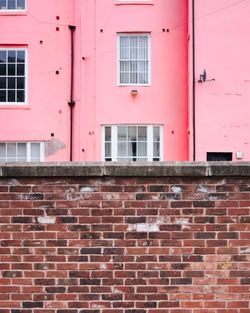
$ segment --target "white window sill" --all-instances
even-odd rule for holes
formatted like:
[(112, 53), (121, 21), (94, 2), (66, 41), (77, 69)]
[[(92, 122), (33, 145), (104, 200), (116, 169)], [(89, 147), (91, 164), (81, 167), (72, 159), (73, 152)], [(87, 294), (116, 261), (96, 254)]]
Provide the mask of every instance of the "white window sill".
[(152, 85), (150, 84), (119, 84), (116, 86), (121, 87), (129, 87), (133, 88), (140, 87), (149, 87)]
[(25, 10), (0, 10), (0, 15), (3, 16), (25, 16), (27, 15), (27, 11)]
[(6, 104), (0, 103), (0, 110), (3, 109), (16, 109), (27, 110), (31, 109), (31, 106), (26, 104), (14, 104), (16, 103), (10, 104)]
[(154, 2), (152, 1), (142, 1), (136, 0), (138, 1), (134, 0), (128, 1), (116, 0), (118, 1), (114, 4), (118, 6), (123, 5), (154, 5)]

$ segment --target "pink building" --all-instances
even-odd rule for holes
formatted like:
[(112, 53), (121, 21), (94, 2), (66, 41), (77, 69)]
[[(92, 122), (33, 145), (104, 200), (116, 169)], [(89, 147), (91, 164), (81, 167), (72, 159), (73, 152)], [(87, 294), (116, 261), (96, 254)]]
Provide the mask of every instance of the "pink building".
[(101, 161), (140, 161), (201, 160), (227, 158), (249, 160), (248, 141), (249, 127), (247, 101), (250, 95), (247, 58), (250, 47), (247, 43), (245, 34), (250, 22), (248, 11), (250, 5), (247, 1), (223, 0), (45, 0), (0, 0), (0, 18), (1, 22), (0, 51), (0, 161)]

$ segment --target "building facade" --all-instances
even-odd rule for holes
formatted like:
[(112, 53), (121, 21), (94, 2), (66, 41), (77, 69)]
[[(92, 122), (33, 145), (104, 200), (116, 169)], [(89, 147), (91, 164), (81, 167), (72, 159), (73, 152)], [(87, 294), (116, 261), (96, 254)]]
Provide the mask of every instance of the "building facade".
[(223, 0), (195, 1), (179, 0), (0, 0), (1, 33), (0, 38), (0, 161), (156, 161), (221, 159), (225, 158), (249, 160), (248, 144), (248, 116), (250, 111), (247, 106), (249, 97), (247, 56), (248, 49), (244, 34), (250, 22), (248, 11), (250, 4), (245, 1)]

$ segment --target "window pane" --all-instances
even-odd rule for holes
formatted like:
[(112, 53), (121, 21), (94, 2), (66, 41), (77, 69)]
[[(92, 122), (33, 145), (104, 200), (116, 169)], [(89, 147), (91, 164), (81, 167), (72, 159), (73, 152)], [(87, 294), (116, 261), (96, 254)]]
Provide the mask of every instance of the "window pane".
[(138, 156), (142, 157), (145, 156), (143, 157), (147, 156), (147, 142), (139, 142), (138, 145)]
[(25, 89), (25, 78), (21, 77), (17, 78), (17, 89)]
[(111, 127), (105, 127), (105, 141), (111, 141)]
[(17, 51), (17, 62), (20, 63), (25, 63), (25, 51)]
[(15, 89), (16, 87), (16, 79), (14, 78), (8, 78), (8, 89)]
[(6, 51), (0, 51), (0, 63), (6, 63), (7, 54)]
[(153, 144), (153, 156), (155, 157), (159, 157), (160, 155), (160, 143), (156, 142)]
[(7, 155), (8, 159), (11, 158), (16, 158), (16, 144), (14, 143), (7, 143)]
[(154, 141), (158, 141), (159, 143), (160, 139), (160, 128), (158, 127), (154, 127), (153, 130), (153, 139)]
[(137, 128), (133, 126), (129, 126), (131, 127), (128, 127), (128, 141), (136, 141), (137, 139)]
[(118, 128), (117, 126), (118, 134), (118, 141), (126, 141), (127, 137), (127, 127), (119, 126)]
[(25, 0), (17, 0), (17, 9), (25, 9)]
[(31, 143), (31, 161), (36, 162), (36, 161), (40, 161), (40, 143)]
[(27, 155), (27, 148), (26, 150), (27, 144), (25, 143), (18, 143), (17, 146), (17, 154), (18, 158), (24, 158), (24, 160), (26, 159)]
[(0, 158), (4, 158), (5, 160), (6, 152), (6, 144), (4, 143), (0, 143)]
[(6, 0), (0, 0), (0, 9), (7, 9)]
[(6, 89), (7, 87), (7, 83), (6, 78), (4, 78), (0, 77), (0, 89)]
[(111, 157), (111, 143), (105, 143), (105, 157)]
[(25, 102), (25, 94), (24, 90), (17, 90), (17, 102)]
[(130, 78), (129, 80), (130, 74), (128, 73), (121, 73), (120, 76), (120, 82), (123, 84), (129, 84), (130, 80)]
[(31, 143), (31, 158), (40, 158), (40, 143)]
[(8, 90), (8, 102), (15, 102), (15, 90)]
[(6, 102), (7, 98), (6, 95), (6, 91), (4, 90), (0, 90), (0, 102)]
[(118, 142), (118, 156), (122, 157), (123, 156), (127, 156), (127, 146), (126, 142)]
[(16, 51), (14, 50), (9, 50), (8, 53), (8, 62), (11, 63), (15, 63), (16, 61)]
[(15, 76), (15, 64), (8, 64), (8, 75), (11, 76)]
[(25, 72), (25, 68), (24, 64), (17, 64), (17, 75), (20, 76), (24, 76)]
[(139, 126), (138, 129), (138, 140), (141, 141), (147, 141), (147, 127), (143, 126)]
[(8, 0), (8, 8), (9, 10), (13, 10), (16, 9), (15, 2), (15, 0)]
[(128, 156), (130, 157), (137, 156), (137, 143), (135, 142), (129, 142), (128, 145)]
[(5, 64), (0, 64), (0, 76), (6, 76), (7, 72), (6, 70), (7, 68)]

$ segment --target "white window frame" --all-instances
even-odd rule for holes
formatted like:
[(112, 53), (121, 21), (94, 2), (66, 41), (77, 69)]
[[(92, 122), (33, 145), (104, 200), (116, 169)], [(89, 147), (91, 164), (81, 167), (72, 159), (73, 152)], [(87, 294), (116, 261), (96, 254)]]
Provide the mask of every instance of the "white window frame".
[[(113, 162), (117, 162), (118, 154), (117, 148), (118, 146), (118, 134), (117, 130), (119, 126), (129, 127), (130, 126), (142, 126), (147, 127), (147, 162), (153, 162), (153, 142), (154, 144), (153, 137), (153, 128), (155, 127), (159, 127), (160, 131), (160, 152), (159, 161), (163, 161), (163, 126), (161, 125), (156, 124), (152, 125), (136, 124), (122, 124), (118, 125), (102, 125), (102, 160), (105, 161), (105, 127), (111, 127), (111, 161)], [(140, 162), (140, 160), (136, 161), (134, 161), (135, 162)], [(130, 161), (133, 162), (133, 161), (133, 160)]]
[[(22, 161), (22, 162), (26, 163), (27, 162), (44, 162), (44, 158), (45, 152), (44, 142), (40, 142), (34, 141), (30, 142), (18, 141), (16, 142), (10, 141), (6, 142), (0, 142), (0, 144), (20, 144), (26, 144), (26, 161)], [(35, 143), (39, 143), (40, 145), (40, 160), (38, 161), (33, 161), (31, 158), (31, 145)], [(9, 161), (7, 153), (7, 145), (6, 146), (5, 155), (5, 159), (4, 161), (0, 159), (0, 162), (17, 162), (17, 163), (21, 161), (19, 161), (18, 160), (16, 155), (16, 161)]]
[[(0, 7), (0, 12), (25, 12), (27, 9), (27, 0), (25, 0), (24, 7), (25, 8), (17, 8), (17, 0), (16, 3), (16, 9), (8, 9), (7, 7), (3, 8)], [(8, 1), (10, 0), (6, 0), (6, 4)]]
[[(120, 86), (150, 86), (151, 84), (151, 33), (147, 32), (143, 33), (145, 32), (135, 33), (118, 33), (117, 36), (117, 85)], [(120, 38), (124, 36), (131, 36), (129, 37), (135, 36), (133, 37), (140, 36), (147, 36), (148, 38), (148, 83), (142, 84), (144, 83), (121, 83), (120, 78)]]
[[(27, 105), (28, 103), (28, 51), (27, 47), (13, 47), (0, 46), (0, 51), (24, 51), (25, 53), (25, 63), (24, 70), (25, 68), (24, 83), (25, 81), (24, 98), (25, 96), (24, 102), (20, 102), (14, 101), (16, 102), (11, 102), (5, 101), (7, 102), (1, 102), (0, 100), (0, 106), (19, 105), (17, 106)], [(8, 75), (6, 76), (1, 76), (4, 77), (13, 77)], [(16, 87), (15, 92), (17, 89)], [(12, 64), (17, 64), (15, 63), (14, 63)], [(18, 77), (16, 76), (15, 76), (14, 77)], [(8, 90), (7, 88), (6, 90)]]

